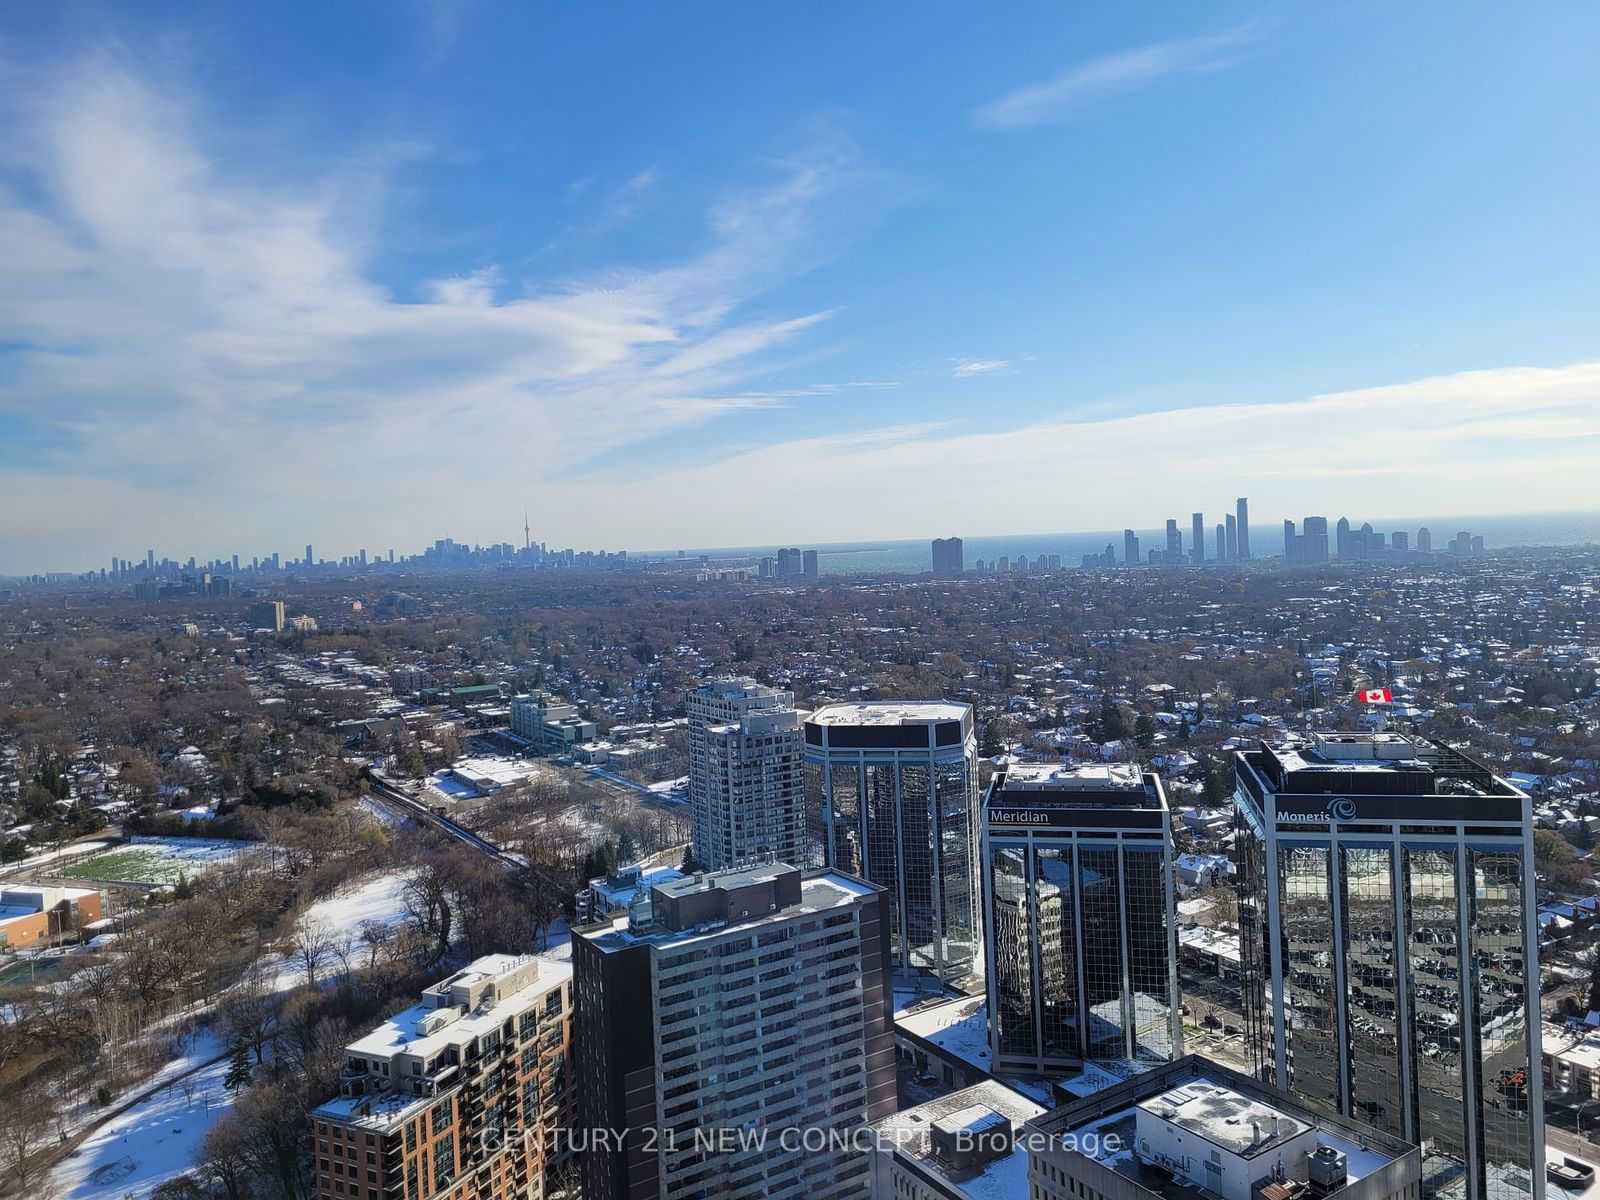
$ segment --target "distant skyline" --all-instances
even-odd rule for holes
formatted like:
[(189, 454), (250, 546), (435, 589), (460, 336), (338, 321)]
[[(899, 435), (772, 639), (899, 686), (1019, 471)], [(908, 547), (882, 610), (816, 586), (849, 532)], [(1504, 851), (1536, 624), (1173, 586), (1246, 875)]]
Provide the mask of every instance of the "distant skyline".
[[(1163, 546), (1165, 518), (1116, 528), (1075, 530), (967, 531), (951, 530), (929, 536), (841, 541), (789, 539), (803, 549), (819, 550), (826, 574), (844, 572), (889, 573), (927, 571), (930, 563), (933, 538), (949, 534), (963, 540), (968, 570), (978, 558), (1047, 552), (1063, 555), (1062, 567), (1076, 567), (1080, 555), (1099, 552), (1111, 541), (1120, 563), (1123, 550), (1122, 535), (1129, 527), (1141, 540), (1141, 553)], [(1461, 531), (1484, 536), (1491, 551), (1520, 546), (1561, 548), (1576, 545), (1600, 545), (1600, 509), (1537, 513), (1434, 514), (1430, 516), (1380, 517), (1357, 512), (1310, 512), (1293, 517), (1297, 526), (1307, 515), (1326, 518), (1331, 533), (1340, 517), (1348, 517), (1354, 529), (1370, 523), (1380, 536), (1404, 531), (1412, 541), (1420, 528), (1430, 528), (1436, 552), (1448, 552), (1448, 541)], [(759, 542), (724, 546), (686, 544), (666, 547), (548, 545), (551, 555), (567, 551), (612, 554), (621, 551), (637, 561), (675, 558), (678, 554), (752, 558), (778, 552), (788, 542)], [(1282, 517), (1251, 517), (1251, 536), (1254, 559), (1275, 558), (1283, 552)], [(317, 549), (318, 566), (334, 566), (365, 551), (374, 567), (385, 567), (389, 548), (370, 545), (363, 547)], [(192, 554), (200, 571), (214, 557), (226, 564), (229, 554), (203, 554), (180, 545), (148, 548), (158, 562), (186, 563)], [(270, 545), (238, 553), (242, 569), (249, 569), (253, 557), (267, 563), (276, 549), (282, 570), (296, 570), (304, 553)], [(421, 536), (394, 545), (397, 565), (429, 549), (439, 539)], [(456, 538), (464, 547), (508, 545), (520, 550), (519, 540), (501, 537), (468, 542)], [(145, 551), (115, 555), (136, 571), (146, 562)], [(1206, 564), (1215, 564), (1214, 524), (1207, 520)], [(0, 571), (0, 579), (23, 578), (46, 571)], [(99, 573), (102, 564), (90, 564), (59, 574)], [(1185, 554), (1192, 550), (1189, 527), (1179, 521)], [(928, 562), (913, 566), (918, 556)]]
[(1442, 10), (1349, 2), (1293, 11), (1244, 7), (1011, 5), (1008, 19), (966, 5), (776, 8), (541, 7), (463, 0), (215, 5), (166, 0), (125, 8), (85, 0), (0, 14), (0, 576), (85, 569), (153, 547), (176, 556), (418, 547), (436, 537), (520, 544), (524, 506), (536, 540), (583, 548), (804, 544), (918, 538), (977, 530), (1108, 530), (1251, 499), (1253, 526), (1338, 510), (1535, 513), (1592, 507), (1600, 467), (1600, 163), (1579, 150), (1600, 138), (1600, 92), (1591, 78), (1600, 8), (1572, 0), (1521, 12), (1474, 0)]

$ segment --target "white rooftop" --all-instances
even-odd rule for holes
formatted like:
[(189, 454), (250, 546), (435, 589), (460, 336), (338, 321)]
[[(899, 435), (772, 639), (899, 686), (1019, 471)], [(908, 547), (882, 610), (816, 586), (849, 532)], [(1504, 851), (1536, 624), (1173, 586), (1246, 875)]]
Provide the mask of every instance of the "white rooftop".
[[(401, 1052), (427, 1058), (449, 1046), (498, 1029), (505, 1019), (503, 1007), (513, 997), (507, 996), (496, 1004), (461, 1016), (431, 1033), (424, 1034), (418, 1026), (424, 1019), (450, 1010), (420, 1004), (412, 1006), (383, 1022), (365, 1036), (347, 1045), (347, 1054), (375, 1058), (388, 1057)], [(535, 958), (499, 954), (482, 957), (451, 979), (453, 983), (466, 985), (501, 974)], [(538, 957), (538, 972), (533, 984), (521, 991), (545, 992), (572, 976), (571, 964)]]
[(969, 713), (969, 705), (942, 701), (921, 702), (915, 701), (864, 701), (829, 704), (818, 708), (810, 716), (811, 722), (822, 725), (861, 725), (888, 726), (962, 720)]
[(1122, 763), (1094, 764), (1071, 766), (1056, 763), (1013, 763), (1007, 767), (1004, 790), (1120, 790), (1143, 791), (1145, 785), (1138, 764)]
[(1215, 1082), (1195, 1080), (1183, 1084), (1137, 1105), (1141, 1111), (1188, 1130), (1237, 1155), (1249, 1157), (1294, 1138), (1311, 1126), (1270, 1106)]

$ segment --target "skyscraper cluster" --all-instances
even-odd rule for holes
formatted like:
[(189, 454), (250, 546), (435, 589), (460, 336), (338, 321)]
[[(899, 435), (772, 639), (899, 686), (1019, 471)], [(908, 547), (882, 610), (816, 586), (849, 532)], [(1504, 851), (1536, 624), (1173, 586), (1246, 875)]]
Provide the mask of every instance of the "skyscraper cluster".
[[(351, 1045), (351, 1092), (404, 1092), (382, 1118), (396, 1166), (378, 1200), (399, 1200), (410, 1162), (439, 1189), (471, 1176), (480, 1196), (544, 1195), (533, 1180), (543, 1165), (576, 1162), (587, 1198), (847, 1200), (1032, 1195), (1176, 1200), (1163, 1188), (1104, 1190), (1110, 1177), (1062, 1150), (1061, 1133), (1125, 1110), (1140, 1162), (1224, 1200), (1320, 1200), (1349, 1186), (1352, 1200), (1541, 1200), (1543, 1184), (1536, 901), (1529, 797), (1466, 754), (1435, 740), (1390, 733), (1325, 733), (1261, 743), (1233, 754), (1239, 953), (1250, 1077), (1183, 1055), (1172, 819), (1160, 774), (1133, 764), (998, 763), (981, 796), (972, 707), (944, 701), (834, 702), (800, 714), (790, 693), (747, 679), (712, 679), (688, 695), (695, 872), (643, 881), (573, 936), (570, 993), (561, 969), (485, 962), (431, 991), (399, 1058), (387, 1033)], [(897, 1113), (894, 991), (980, 996), (982, 1084), (907, 1113)], [(550, 1126), (574, 1121), (537, 1159), (461, 1144), (502, 1089), (509, 1078), (520, 1091), (516, 1112)], [(1092, 1105), (1044, 1110), (999, 1085), (1077, 1078), (1089, 1062), (1108, 1063)], [(329, 1181), (341, 1180), (342, 1149), (376, 1114), (338, 1101), (313, 1114)], [(1012, 1139), (1023, 1120), (1048, 1136), (1018, 1152)], [(898, 1132), (888, 1146), (852, 1137), (867, 1127)], [(1186, 1148), (1193, 1135), (1226, 1154), (1199, 1160)], [(987, 1166), (1016, 1153), (1012, 1171), (976, 1182)], [(1299, 1173), (1278, 1176), (1256, 1159), (1267, 1151)], [(997, 1134), (959, 1153), (963, 1135)]]
[[(1164, 543), (1160, 549), (1151, 548), (1142, 560), (1140, 538), (1131, 527), (1123, 531), (1122, 566), (1133, 566), (1145, 562), (1151, 565), (1199, 565), (1209, 562), (1235, 562), (1251, 560), (1248, 498), (1241, 497), (1236, 500), (1236, 510), (1215, 526), (1209, 551), (1207, 547), (1207, 528), (1204, 512), (1192, 512), (1189, 527), (1190, 546), (1185, 550), (1183, 532), (1176, 517), (1165, 520)], [(1115, 545), (1108, 545), (1102, 555), (1085, 556), (1084, 566), (1116, 566)]]
[(758, 564), (758, 577), (766, 579), (797, 579), (802, 578), (816, 580), (819, 576), (819, 562), (818, 553), (815, 549), (783, 548), (774, 555), (761, 557)]
[[(1426, 555), (1434, 552), (1431, 530), (1425, 526), (1417, 529), (1414, 546), (1410, 532), (1397, 530), (1387, 534), (1376, 531), (1370, 522), (1354, 528), (1348, 518), (1340, 517), (1330, 543), (1327, 517), (1304, 517), (1299, 531), (1292, 520), (1284, 520), (1284, 560), (1294, 565), (1316, 565), (1333, 561), (1364, 561), (1390, 559), (1411, 554)], [(1454, 556), (1465, 557), (1482, 554), (1484, 550), (1484, 539), (1462, 530), (1448, 545), (1448, 552)]]

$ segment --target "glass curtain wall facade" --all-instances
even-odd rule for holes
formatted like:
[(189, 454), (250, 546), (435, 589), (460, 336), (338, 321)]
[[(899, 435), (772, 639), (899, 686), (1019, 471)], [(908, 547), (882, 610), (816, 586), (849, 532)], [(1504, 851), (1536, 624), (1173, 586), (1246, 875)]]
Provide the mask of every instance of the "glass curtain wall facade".
[(977, 875), (979, 801), (976, 741), (972, 710), (965, 704), (885, 702), (826, 705), (811, 713), (805, 723), (807, 862), (856, 874), (885, 888), (891, 898), (889, 913), (891, 955), (895, 971), (952, 982), (981, 971), (981, 919)]
[(1092, 768), (1087, 776), (1045, 766), (1015, 765), (995, 777), (985, 801), (984, 884), (987, 896), (990, 1029), (995, 1068), (1040, 1074), (1074, 1067), (1087, 1058), (1163, 1061), (1180, 1052), (1170, 831), (1164, 796), (1156, 777), (1126, 766), (1123, 779), (1108, 778), (1109, 768)]
[(1531, 806), (1524, 795), (1450, 747), (1394, 735), (1369, 735), (1371, 762), (1338, 744), (1325, 757), (1306, 747), (1241, 752), (1236, 757), (1239, 894), (1246, 1028), (1258, 1074), (1329, 1112), (1354, 1117), (1423, 1147), (1423, 1195), (1478, 1200), (1535, 1200), (1545, 1195), (1538, 1039), (1538, 975), (1532, 883)]

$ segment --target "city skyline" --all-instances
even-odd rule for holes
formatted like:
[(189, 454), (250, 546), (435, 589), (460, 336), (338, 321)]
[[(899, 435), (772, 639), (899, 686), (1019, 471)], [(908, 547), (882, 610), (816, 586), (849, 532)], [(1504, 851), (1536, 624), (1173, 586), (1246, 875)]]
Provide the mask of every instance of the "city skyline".
[(185, 536), (196, 545), (400, 545), (414, 529), (447, 529), (470, 541), (523, 540), (487, 514), (522, 509), (553, 544), (631, 546), (832, 542), (1006, 526), (1059, 505), (1062, 472), (1074, 476), (1072, 515), (1042, 524), (1118, 528), (1129, 470), (1158, 511), (1184, 515), (1209, 478), (1226, 477), (1266, 515), (1312, 512), (1331, 486), (1418, 514), (1480, 507), (1484, 477), (1516, 474), (1507, 510), (1567, 509), (1588, 499), (1600, 432), (1594, 212), (1600, 169), (1579, 155), (1600, 114), (1588, 77), (1600, 12), (1571, 3), (1522, 14), (1466, 3), (1445, 26), (1428, 10), (1310, 10), (1232, 22), (1219, 14), (1040, 9), (1007, 23), (954, 7), (911, 31), (898, 12), (848, 13), (852, 37), (778, 9), (732, 13), (712, 28), (645, 13), (624, 45), (594, 13), (438, 3), (275, 10), (166, 1), (132, 10), (53, 8), (0, 22), (8, 154), (0, 165), (0, 505), (0, 571), (71, 570)]
[[(525, 546), (510, 540), (467, 541), (418, 535), (416, 540), (378, 549), (372, 543), (314, 558), (316, 570), (329, 571), (423, 564), (444, 550), (500, 552), (509, 560), (532, 557), (542, 562), (578, 566), (588, 561), (661, 561), (702, 554), (749, 558), (759, 575), (762, 557), (773, 558), (773, 578), (780, 577), (776, 556), (786, 553), (783, 540), (742, 545), (686, 545), (679, 547), (562, 547), (530, 537)], [(1400, 531), (1407, 539), (1409, 549), (1426, 549), (1409, 540), (1422, 528), (1430, 528), (1436, 543), (1431, 549), (1443, 549), (1463, 529), (1476, 534), (1482, 524), (1525, 518), (1529, 525), (1573, 523), (1559, 534), (1491, 540), (1488, 547), (1586, 544), (1600, 539), (1599, 508), (1521, 513), (1516, 511), (1369, 517), (1360, 518), (1380, 535)], [(127, 578), (155, 567), (174, 572), (216, 571), (229, 573), (302, 569), (306, 559), (270, 550), (263, 553), (218, 553), (213, 557), (148, 547), (136, 553), (114, 553), (101, 565), (13, 570), (0, 561), (0, 579), (73, 578), (114, 571), (120, 563)], [(1102, 529), (1058, 529), (951, 535), (955, 542), (977, 543), (1029, 539), (1113, 538), (1109, 545), (1119, 563), (1126, 549), (1125, 536), (1130, 530), (1143, 550), (1163, 546), (1163, 523), (1178, 519), (1183, 544), (1182, 563), (1189, 564), (1188, 519), (1152, 518), (1149, 524)], [(790, 538), (807, 546), (801, 557), (941, 541), (945, 539), (914, 535), (902, 538), (832, 542)], [(1331, 519), (1308, 512), (1289, 519), (1251, 517), (1251, 539), (1271, 550), (1252, 550), (1252, 560), (1283, 557), (1280, 530), (1288, 521)], [(1206, 566), (1238, 561), (1236, 550), (1218, 556), (1207, 509)], [(1215, 529), (1235, 529), (1237, 521), (1231, 510)], [(294, 534), (278, 540), (294, 547)], [(1341, 558), (1330, 542), (1330, 560)], [(982, 560), (971, 556), (968, 570)], [(1078, 565), (1075, 554), (1067, 566)]]

